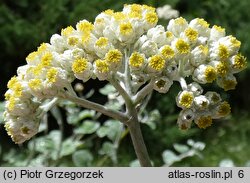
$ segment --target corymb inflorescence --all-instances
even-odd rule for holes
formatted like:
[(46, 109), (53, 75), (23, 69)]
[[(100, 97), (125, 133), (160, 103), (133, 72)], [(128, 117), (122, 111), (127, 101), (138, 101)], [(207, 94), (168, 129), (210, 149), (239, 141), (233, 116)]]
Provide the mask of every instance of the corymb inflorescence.
[[(50, 43), (43, 43), (33, 52), (26, 57), (27, 64), (18, 68), (16, 76), (12, 77), (8, 83), (8, 89), (5, 95), (6, 101), (6, 110), (4, 116), (6, 129), (8, 133), (16, 143), (22, 143), (38, 133), (39, 122), (43, 115), (53, 106), (55, 99), (65, 98), (75, 95), (72, 90), (71, 84), (76, 78), (84, 82), (93, 79), (106, 80), (113, 84), (125, 101), (131, 100), (126, 107), (137, 106), (141, 103), (143, 98), (153, 90), (166, 94), (175, 80), (181, 84), (181, 90), (176, 97), (177, 106), (182, 108), (177, 123), (181, 129), (189, 129), (193, 122), (200, 128), (206, 128), (210, 126), (214, 119), (222, 118), (229, 114), (231, 109), (229, 104), (221, 99), (220, 95), (213, 91), (203, 92), (202, 84), (215, 83), (226, 91), (234, 89), (237, 83), (234, 75), (246, 68), (246, 59), (239, 51), (241, 42), (231, 35), (226, 35), (225, 29), (217, 25), (211, 26), (204, 19), (198, 18), (188, 21), (181, 17), (169, 21), (168, 25), (157, 25), (158, 17), (155, 8), (145, 5), (131, 4), (133, 5), (125, 5), (121, 12), (115, 12), (111, 10), (107, 10), (99, 14), (93, 23), (86, 20), (79, 21), (75, 27), (69, 26), (61, 30), (61, 34), (54, 34), (50, 39)], [(185, 79), (188, 78), (189, 84)]]

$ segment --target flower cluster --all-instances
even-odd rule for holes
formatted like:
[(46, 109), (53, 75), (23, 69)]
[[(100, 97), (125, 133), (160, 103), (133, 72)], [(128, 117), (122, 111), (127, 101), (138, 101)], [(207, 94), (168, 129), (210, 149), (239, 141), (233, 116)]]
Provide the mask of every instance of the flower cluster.
[[(225, 36), (225, 30), (217, 25), (210, 28), (205, 20), (197, 18), (188, 22), (182, 17), (170, 20), (166, 28), (161, 25), (157, 25), (158, 17), (154, 8), (144, 5), (133, 4), (124, 6), (123, 11), (119, 12), (107, 10), (98, 15), (93, 23), (86, 20), (79, 21), (75, 27), (69, 26), (61, 30), (61, 34), (53, 34), (49, 43), (43, 43), (33, 52), (26, 57), (27, 64), (18, 68), (17, 73), (8, 83), (8, 90), (5, 95), (6, 99), (5, 126), (9, 134), (16, 143), (22, 143), (37, 133), (40, 119), (44, 110), (41, 106), (46, 100), (62, 96), (64, 92), (71, 90), (71, 84), (76, 78), (84, 82), (90, 79), (95, 79), (111, 81), (115, 78), (124, 89), (128, 86), (128, 94), (132, 98), (137, 94), (140, 88), (148, 83), (152, 83), (152, 89), (165, 94), (175, 81), (179, 81), (183, 90), (177, 95), (177, 105), (182, 108), (178, 122), (179, 126), (183, 129), (189, 128), (193, 119), (200, 128), (205, 128), (212, 123), (212, 118), (221, 118), (230, 112), (229, 104), (221, 101), (219, 94), (211, 91), (202, 96), (202, 87), (198, 85), (215, 82), (226, 91), (235, 88), (237, 82), (234, 74), (239, 72), (246, 67), (246, 59), (239, 53), (240, 43), (234, 36)], [(194, 82), (187, 85), (185, 79), (191, 76)]]

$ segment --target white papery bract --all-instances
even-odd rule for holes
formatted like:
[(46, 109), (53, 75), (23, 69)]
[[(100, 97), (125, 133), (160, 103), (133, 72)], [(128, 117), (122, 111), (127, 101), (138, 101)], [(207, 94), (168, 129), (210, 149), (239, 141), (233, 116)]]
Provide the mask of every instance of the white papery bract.
[[(27, 65), (17, 68), (17, 76), (12, 77), (8, 84), (8, 89), (5, 95), (6, 99), (5, 126), (8, 133), (16, 143), (21, 143), (30, 138), (37, 133), (40, 119), (43, 115), (54, 104), (49, 102), (46, 108), (41, 106), (57, 97), (62, 97), (66, 93), (72, 94), (71, 84), (76, 78), (84, 83), (91, 79), (107, 80), (112, 83), (117, 82), (127, 93), (133, 102), (137, 105), (140, 98), (137, 94), (147, 94), (154, 90), (163, 93), (167, 93), (174, 82), (178, 80), (182, 89), (176, 97), (177, 106), (182, 107), (177, 123), (182, 130), (190, 128), (193, 120), (201, 128), (206, 128), (212, 124), (212, 120), (224, 117), (230, 113), (230, 107), (228, 103), (222, 101), (218, 93), (211, 91), (203, 94), (202, 84), (216, 83), (226, 91), (235, 88), (237, 81), (234, 75), (247, 67), (246, 58), (239, 53), (241, 43), (235, 37), (226, 35), (224, 28), (215, 25), (210, 28), (208, 23), (204, 19), (196, 18), (189, 22), (182, 17), (170, 20), (168, 25), (157, 25), (158, 17), (154, 7), (143, 5), (134, 4), (125, 6), (121, 12), (115, 12), (111, 10), (106, 10), (97, 16), (93, 24), (86, 20), (79, 21), (75, 27), (69, 26), (61, 30), (61, 34), (55, 34), (51, 36), (50, 43), (42, 43), (37, 49), (26, 57)], [(186, 78), (195, 82), (186, 83)]]

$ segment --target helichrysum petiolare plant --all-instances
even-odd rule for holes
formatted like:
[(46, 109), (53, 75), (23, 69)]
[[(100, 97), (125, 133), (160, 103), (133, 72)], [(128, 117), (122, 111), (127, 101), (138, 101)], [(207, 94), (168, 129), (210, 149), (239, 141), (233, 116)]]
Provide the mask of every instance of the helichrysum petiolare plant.
[[(79, 21), (75, 27), (69, 26), (61, 30), (61, 34), (53, 34), (49, 43), (43, 43), (33, 52), (26, 57), (27, 64), (17, 69), (17, 76), (12, 77), (8, 84), (8, 90), (5, 95), (6, 99), (5, 128), (15, 143), (19, 144), (29, 139), (38, 132), (39, 122), (43, 115), (60, 99), (67, 99), (87, 108), (93, 109), (122, 122), (129, 128), (135, 150), (142, 166), (151, 166), (140, 130), (138, 112), (145, 98), (154, 90), (166, 94), (175, 80), (180, 83), (181, 89), (176, 98), (177, 106), (181, 108), (177, 123), (180, 129), (189, 129), (193, 121), (200, 128), (207, 128), (212, 124), (212, 120), (224, 117), (230, 113), (230, 106), (227, 102), (222, 100), (219, 94), (213, 91), (203, 92), (202, 85), (214, 82), (226, 91), (234, 89), (237, 83), (234, 75), (246, 68), (246, 58), (239, 53), (241, 42), (234, 37), (225, 33), (225, 29), (217, 25), (211, 26), (203, 19), (199, 18), (194, 19), (189, 22), (181, 17), (170, 20), (168, 26), (157, 25), (158, 17), (154, 8), (144, 5), (133, 4), (124, 6), (123, 11), (119, 12), (107, 10), (98, 15), (93, 23), (86, 20)], [(110, 82), (123, 98), (125, 105), (125, 111), (116, 111), (77, 96), (72, 88), (71, 84), (76, 78), (84, 82), (93, 79), (105, 80)], [(192, 82), (187, 83), (186, 78), (192, 79)]]

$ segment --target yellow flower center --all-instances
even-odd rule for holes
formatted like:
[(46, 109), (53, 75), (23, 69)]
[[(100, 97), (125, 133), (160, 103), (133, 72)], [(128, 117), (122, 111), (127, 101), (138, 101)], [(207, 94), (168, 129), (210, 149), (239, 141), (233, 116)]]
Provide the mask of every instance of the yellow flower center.
[(197, 47), (201, 50), (204, 55), (208, 55), (208, 46), (199, 45), (201, 46)]
[(8, 106), (7, 107), (9, 111), (11, 111), (15, 108), (16, 102), (15, 97), (10, 97), (9, 101), (8, 102)]
[(67, 42), (70, 46), (74, 46), (78, 44), (79, 40), (77, 37), (69, 37), (67, 41)]
[(234, 37), (232, 35), (230, 40), (231, 42), (235, 48), (239, 48), (241, 46), (241, 42)]
[(88, 32), (86, 31), (82, 37), (82, 39), (81, 37), (82, 41), (83, 45), (84, 43), (88, 43), (88, 42), (90, 39), (90, 32)]
[(132, 53), (132, 54), (129, 59), (129, 64), (134, 67), (138, 68), (142, 66), (144, 62), (144, 58), (140, 53), (136, 52)]
[(223, 76), (224, 76), (228, 73), (229, 69), (226, 63), (224, 62), (220, 62), (216, 67), (216, 71), (218, 75)]
[(50, 66), (53, 58), (52, 54), (48, 52), (49, 53), (46, 53), (42, 56), (41, 61), (42, 66), (46, 67)]
[(88, 65), (88, 61), (84, 58), (80, 58), (75, 60), (74, 61), (72, 65), (72, 71), (77, 74), (80, 73), (84, 72), (86, 70)]
[(77, 25), (76, 25), (78, 30), (82, 32), (91, 32), (94, 28), (93, 24), (87, 21), (84, 21), (77, 23)]
[(219, 48), (219, 56), (221, 60), (224, 60), (228, 58), (229, 56), (229, 51), (227, 47), (225, 45), (221, 44), (220, 44), (218, 50)]
[(219, 107), (217, 113), (218, 111), (218, 114), (222, 116), (226, 116), (226, 115), (230, 114), (231, 110), (231, 108), (228, 102), (225, 101), (221, 103)]
[(180, 18), (177, 18), (174, 20), (175, 24), (180, 25), (185, 25), (187, 23), (185, 19), (182, 17), (178, 17)]
[(125, 20), (126, 19), (126, 15), (124, 13), (120, 12), (117, 12), (113, 14), (113, 17), (116, 18), (114, 19), (118, 21)]
[(148, 12), (145, 17), (146, 21), (151, 24), (154, 24), (158, 22), (158, 17), (156, 13), (154, 12)]
[(166, 31), (166, 37), (170, 39), (173, 37), (173, 33), (169, 31)]
[(104, 37), (100, 37), (95, 43), (96, 46), (102, 48), (107, 46), (108, 44), (108, 38)]
[(198, 127), (204, 129), (212, 125), (212, 117), (210, 116), (201, 116), (197, 121), (197, 123)]
[(55, 68), (50, 68), (47, 73), (46, 77), (47, 77), (49, 83), (55, 83), (56, 82), (58, 70)]
[(181, 54), (185, 54), (189, 53), (190, 49), (190, 48), (189, 44), (182, 39), (178, 39), (176, 43), (176, 47), (179, 53), (180, 51)]
[(71, 26), (69, 26), (61, 30), (61, 34), (62, 36), (66, 36), (66, 37), (72, 34), (74, 30), (75, 29)]
[(149, 64), (148, 62), (149, 67), (153, 68), (154, 70), (159, 71), (163, 70), (165, 66), (165, 60), (159, 55), (155, 55), (149, 58)]
[(18, 83), (18, 80), (16, 76), (14, 76), (8, 81), (7, 86), (9, 89), (13, 89), (16, 83)]
[(198, 25), (199, 23), (202, 27), (207, 28), (209, 27), (209, 25), (204, 19), (200, 18), (198, 18)]
[(114, 14), (114, 10), (108, 9), (109, 10), (105, 10), (104, 13), (104, 14), (109, 15), (113, 15)]
[(35, 60), (38, 54), (35, 50), (34, 52), (31, 52), (26, 58), (27, 63), (31, 62)]
[(213, 27), (216, 31), (220, 32), (224, 32), (226, 30), (220, 26), (214, 25)]
[(211, 66), (207, 66), (206, 70), (205, 68), (205, 72), (204, 75), (205, 73), (205, 78), (207, 82), (207, 83), (211, 83), (216, 79), (217, 75), (215, 68)]
[(42, 83), (41, 79), (33, 79), (29, 81), (28, 86), (33, 90), (39, 90), (41, 87)]
[(223, 82), (223, 89), (226, 91), (230, 90), (234, 90), (237, 84), (237, 81), (233, 80), (228, 79), (230, 80), (225, 79)]
[(17, 97), (21, 97), (23, 92), (23, 88), (21, 84), (18, 82), (14, 85), (13, 92), (14, 90), (14, 95), (12, 96)]
[(245, 57), (240, 54), (237, 54), (234, 59), (234, 61), (233, 68), (238, 69), (243, 69), (247, 66), (247, 62)]
[(196, 41), (198, 37), (198, 32), (195, 30), (191, 28), (187, 28), (185, 31), (185, 34), (190, 41)]
[(180, 102), (179, 100), (180, 105), (186, 108), (190, 108), (193, 102), (194, 98), (193, 94), (192, 92), (188, 92), (186, 91), (182, 93), (180, 97)]
[(167, 45), (163, 46), (163, 48), (161, 49), (161, 53), (165, 59), (169, 59), (173, 58), (175, 54), (173, 49), (168, 45)]
[(99, 59), (95, 61), (95, 64), (98, 71), (102, 73), (106, 73), (109, 72), (109, 67), (108, 63), (104, 60), (101, 60)]
[(128, 35), (132, 33), (133, 31), (132, 24), (129, 22), (125, 23), (121, 23), (120, 26), (120, 31), (122, 35)]
[(121, 61), (122, 57), (122, 53), (117, 49), (112, 49), (114, 50), (111, 50), (107, 53), (105, 58), (108, 63), (119, 63)]
[(37, 50), (38, 54), (40, 54), (45, 51), (48, 47), (46, 43), (42, 43), (38, 48)]

